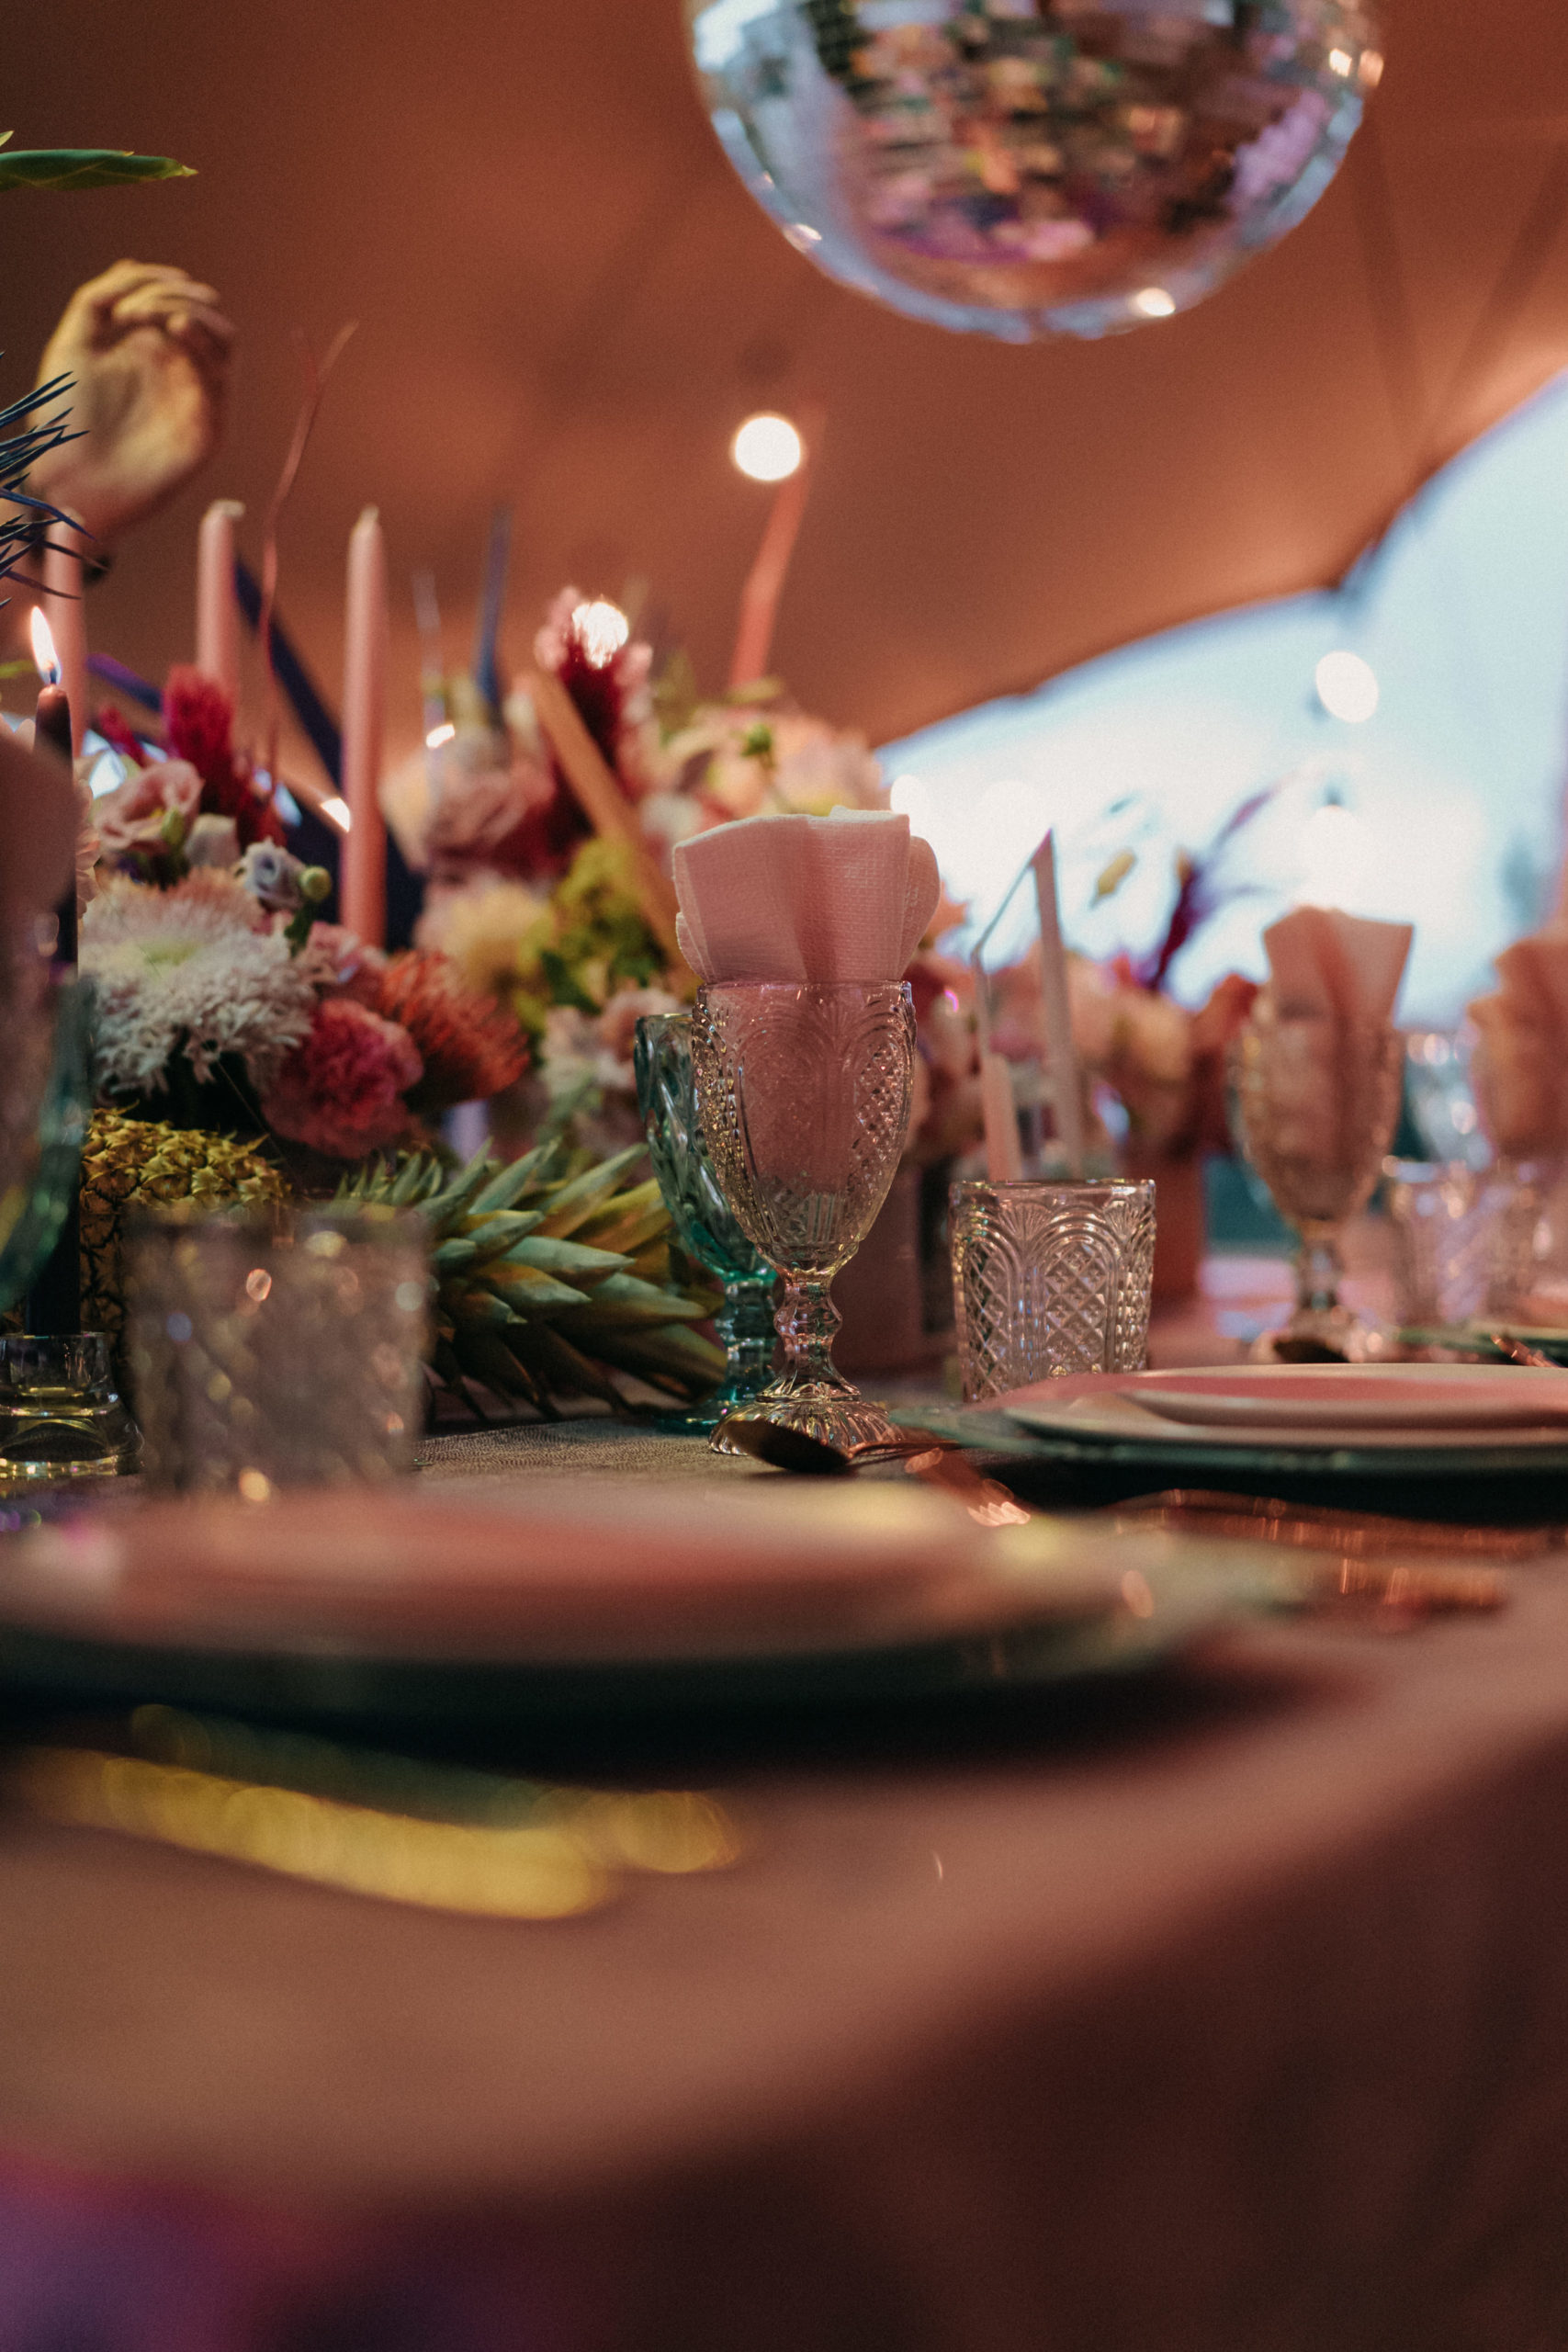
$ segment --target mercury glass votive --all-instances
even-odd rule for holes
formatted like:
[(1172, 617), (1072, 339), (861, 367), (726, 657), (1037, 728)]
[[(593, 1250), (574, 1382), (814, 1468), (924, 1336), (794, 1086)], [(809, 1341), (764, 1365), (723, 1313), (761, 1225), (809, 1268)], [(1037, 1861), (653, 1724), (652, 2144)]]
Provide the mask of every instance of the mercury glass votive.
[(422, 1417), (429, 1288), (426, 1234), (418, 1215), (396, 1210), (321, 1211), (149, 1220), (134, 1230), (129, 1249), (129, 1348), (132, 1390), (144, 1442), (143, 1468), (151, 1485), (178, 1492), (231, 1492), (259, 1501), (282, 1487), (384, 1481), (410, 1469)]
[(1156, 1223), (1153, 1181), (996, 1183), (974, 1179), (953, 1185), (950, 1199), (954, 1305), (964, 1397), (973, 1402), (1054, 1377), (1088, 1373), (1140, 1370), (1146, 1357)]

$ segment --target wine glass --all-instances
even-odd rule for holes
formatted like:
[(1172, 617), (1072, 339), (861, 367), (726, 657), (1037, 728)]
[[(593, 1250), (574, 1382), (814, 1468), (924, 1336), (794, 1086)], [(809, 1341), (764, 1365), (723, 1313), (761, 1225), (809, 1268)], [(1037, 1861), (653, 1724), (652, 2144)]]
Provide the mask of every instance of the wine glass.
[(681, 1249), (716, 1277), (725, 1297), (712, 1320), (726, 1354), (726, 1370), (716, 1388), (693, 1405), (658, 1416), (660, 1428), (700, 1434), (712, 1430), (730, 1409), (753, 1398), (770, 1381), (774, 1342), (773, 1304), (777, 1273), (747, 1239), (729, 1208), (704, 1145), (696, 1107), (690, 1014), (642, 1016), (636, 1025), (633, 1057), (637, 1097), (655, 1176)]
[(1366, 1361), (1384, 1352), (1384, 1334), (1340, 1303), (1340, 1229), (1371, 1196), (1397, 1124), (1402, 1091), (1404, 1040), (1385, 1024), (1340, 1023), (1320, 1016), (1280, 1015), (1265, 992), (1230, 1049), (1230, 1076), (1236, 1123), (1246, 1154), (1280, 1211), (1301, 1237), (1295, 1307), (1286, 1326), (1258, 1340), (1253, 1352), (1262, 1362)]
[[(742, 1232), (784, 1279), (784, 1295), (774, 1321), (785, 1352), (784, 1369), (746, 1412), (859, 1453), (907, 1451), (906, 1442), (881, 1407), (864, 1399), (833, 1365), (830, 1346), (840, 1318), (829, 1297), (831, 1280), (863, 1241), (890, 1190), (907, 1131), (911, 1100), (915, 1021), (910, 989), (903, 983), (728, 982), (706, 985), (698, 994), (690, 1031), (702, 1130), (717, 1175)], [(711, 1442), (716, 1451), (732, 1451), (722, 1423)]]

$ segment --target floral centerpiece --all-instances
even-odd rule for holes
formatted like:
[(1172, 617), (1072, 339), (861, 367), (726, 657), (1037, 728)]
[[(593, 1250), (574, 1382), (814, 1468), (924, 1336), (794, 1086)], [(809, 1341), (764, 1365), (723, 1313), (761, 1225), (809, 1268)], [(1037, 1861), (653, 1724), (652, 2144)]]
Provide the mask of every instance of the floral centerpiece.
[[(288, 853), (271, 788), (231, 747), (231, 711), (220, 690), (193, 673), (175, 673), (164, 702), (165, 745), (151, 748), (105, 714), (123, 779), (92, 806), (95, 861), (82, 915), (80, 964), (93, 989), (95, 1076), (102, 1104), (83, 1160), (84, 1288), (97, 1328), (120, 1328), (118, 1248), (122, 1212), (132, 1200), (270, 1200), (296, 1192), (418, 1201), (432, 1209), (443, 1277), (433, 1372), (444, 1394), (471, 1406), (498, 1396), (551, 1412), (559, 1388), (624, 1403), (626, 1378), (685, 1399), (717, 1375), (720, 1353), (690, 1327), (710, 1312), (711, 1298), (673, 1278), (655, 1187), (626, 1182), (635, 1152), (602, 1166), (546, 1133), (517, 1178), (479, 1162), (448, 1200), (439, 1123), (450, 1108), (513, 1089), (530, 1065), (530, 1032), (514, 1007), (432, 944), (388, 955), (320, 916), (331, 877)], [(533, 963), (581, 947), (570, 929), (533, 943)], [(623, 941), (585, 882), (578, 925), (600, 918)]]
[[(407, 862), (428, 877), (418, 942), (449, 956), (468, 988), (491, 994), (513, 1013), (525, 1044), (526, 1076), (493, 1104), (492, 1121), (504, 1139), (523, 1138), (568, 1102), (575, 1136), (608, 1150), (638, 1135), (630, 1056), (632, 1033), (640, 1013), (675, 1010), (693, 989), (692, 976), (664, 947), (643, 901), (626, 843), (597, 835), (544, 730), (526, 677), (495, 707), (467, 677), (443, 684), (440, 721), (424, 750), (389, 778), (382, 802)], [(656, 676), (653, 651), (615, 605), (567, 587), (554, 600), (534, 641), (535, 667), (564, 686), (642, 842), (666, 874), (675, 842), (708, 827), (756, 813), (885, 806), (879, 766), (863, 739), (801, 713), (772, 680), (717, 700), (703, 700), (685, 656), (677, 653)]]

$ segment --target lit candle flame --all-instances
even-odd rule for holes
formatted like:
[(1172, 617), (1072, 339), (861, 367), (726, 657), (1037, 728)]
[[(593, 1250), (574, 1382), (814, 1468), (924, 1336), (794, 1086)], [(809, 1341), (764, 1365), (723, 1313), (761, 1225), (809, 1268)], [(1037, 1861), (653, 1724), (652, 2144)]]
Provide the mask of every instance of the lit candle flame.
[(40, 608), (35, 605), (30, 616), (30, 631), (34, 665), (45, 685), (55, 686), (61, 683), (62, 673), (51, 628)]
[(631, 628), (626, 614), (607, 599), (599, 598), (574, 607), (570, 621), (590, 665), (601, 669), (607, 667), (628, 640)]

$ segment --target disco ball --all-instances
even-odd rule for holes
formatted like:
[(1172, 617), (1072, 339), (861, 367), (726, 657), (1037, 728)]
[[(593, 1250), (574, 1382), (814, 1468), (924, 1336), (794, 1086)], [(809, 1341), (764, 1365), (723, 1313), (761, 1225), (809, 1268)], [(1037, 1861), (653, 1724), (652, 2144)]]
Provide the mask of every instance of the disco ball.
[(1186, 310), (1301, 220), (1333, 176), (1382, 68), (1374, 17), (1352, 0), (686, 0), (694, 52), (713, 122), (740, 176), (799, 250), (834, 277), (923, 321), (1021, 341), (1056, 333), (1098, 337)]

